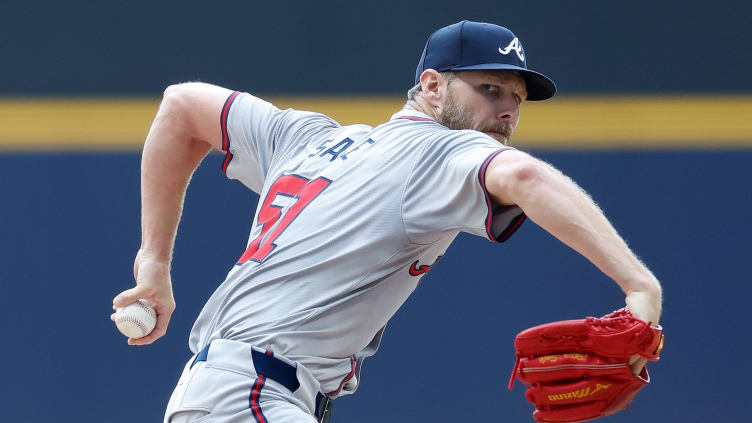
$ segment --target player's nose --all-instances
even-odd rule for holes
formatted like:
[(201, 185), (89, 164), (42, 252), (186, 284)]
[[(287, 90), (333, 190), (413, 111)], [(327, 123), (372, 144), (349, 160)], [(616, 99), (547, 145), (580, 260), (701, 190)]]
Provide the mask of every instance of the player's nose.
[(519, 105), (515, 98), (511, 96), (506, 96), (499, 100), (497, 107), (497, 111), (496, 115), (497, 119), (510, 123), (516, 122), (517, 118), (519, 114)]

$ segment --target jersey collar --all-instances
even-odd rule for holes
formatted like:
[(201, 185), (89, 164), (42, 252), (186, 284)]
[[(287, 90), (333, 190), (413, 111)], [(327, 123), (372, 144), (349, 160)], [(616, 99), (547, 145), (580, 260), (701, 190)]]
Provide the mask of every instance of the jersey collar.
[(402, 109), (392, 115), (391, 120), (399, 119), (403, 119), (415, 121), (423, 121), (437, 123), (433, 118), (426, 114), (415, 110), (409, 109)]

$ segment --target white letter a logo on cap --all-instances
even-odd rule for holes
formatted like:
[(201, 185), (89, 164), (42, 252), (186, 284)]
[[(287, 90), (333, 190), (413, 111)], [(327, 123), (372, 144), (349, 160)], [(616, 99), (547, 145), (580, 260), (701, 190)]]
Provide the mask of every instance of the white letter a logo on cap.
[(521, 61), (524, 61), (524, 55), (522, 51), (522, 47), (517, 37), (515, 37), (505, 49), (499, 48), (499, 52), (504, 55), (507, 55), (510, 51), (514, 50)]

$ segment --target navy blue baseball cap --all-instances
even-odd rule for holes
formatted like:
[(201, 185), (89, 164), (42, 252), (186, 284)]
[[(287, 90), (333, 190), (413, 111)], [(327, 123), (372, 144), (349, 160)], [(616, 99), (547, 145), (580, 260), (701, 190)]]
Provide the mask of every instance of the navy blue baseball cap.
[(427, 69), (433, 69), (439, 72), (448, 71), (493, 70), (514, 70), (519, 72), (526, 82), (528, 95), (527, 100), (535, 101), (549, 99), (556, 93), (556, 86), (551, 79), (540, 73), (528, 69), (526, 63), (526, 54), (519, 39), (508, 29), (494, 24), (474, 22), (465, 20), (437, 30), (429, 37), (416, 70), (415, 84), (419, 83), (421, 74)]

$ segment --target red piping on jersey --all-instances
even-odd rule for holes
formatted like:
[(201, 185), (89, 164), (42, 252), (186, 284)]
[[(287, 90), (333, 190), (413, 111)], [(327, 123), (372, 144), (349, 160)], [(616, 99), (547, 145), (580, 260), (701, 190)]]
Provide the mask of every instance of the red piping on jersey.
[(425, 121), (436, 122), (435, 120), (428, 118), (419, 117), (413, 116), (401, 116), (396, 119), (406, 119), (416, 121)]
[(499, 238), (498, 242), (503, 242), (507, 240), (519, 227), (526, 219), (526, 216), (523, 212), (523, 214), (516, 216), (510, 224), (502, 233)]
[(230, 144), (229, 135), (227, 129), (227, 121), (229, 113), (229, 109), (240, 92), (235, 91), (228, 97), (223, 106), (220, 116), (220, 122), (222, 141), (222, 150), (227, 152), (222, 165), (222, 172), (225, 173), (229, 164), (233, 157), (232, 153), (230, 151)]
[(263, 387), (265, 383), (266, 377), (262, 375), (258, 375), (258, 378), (254, 384), (251, 392), (250, 405), (253, 417), (254, 417), (257, 423), (268, 423), (268, 421), (261, 410), (259, 402), (260, 392)]
[(512, 149), (511, 147), (507, 147), (498, 150), (491, 154), (483, 163), (479, 171), (479, 175), (478, 176), (481, 187), (484, 193), (485, 199), (488, 209), (488, 213), (486, 219), (486, 231), (488, 236), (492, 241), (499, 242), (504, 242), (516, 231), (525, 219), (526, 215), (524, 213), (514, 218), (510, 224), (501, 234), (498, 239), (493, 233), (492, 225), (493, 213), (493, 204), (486, 187), (486, 171), (491, 161), (499, 154), (504, 151)]
[(356, 362), (354, 358), (351, 358), (351, 370), (349, 374), (343, 379), (339, 386), (337, 390), (327, 393), (325, 394), (328, 396), (334, 396), (338, 395), (343, 388), (346, 383), (354, 376), (355, 372)]

